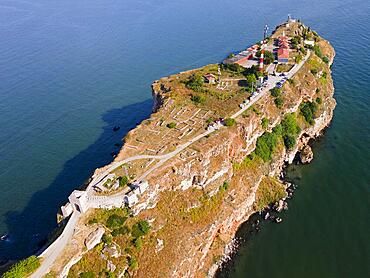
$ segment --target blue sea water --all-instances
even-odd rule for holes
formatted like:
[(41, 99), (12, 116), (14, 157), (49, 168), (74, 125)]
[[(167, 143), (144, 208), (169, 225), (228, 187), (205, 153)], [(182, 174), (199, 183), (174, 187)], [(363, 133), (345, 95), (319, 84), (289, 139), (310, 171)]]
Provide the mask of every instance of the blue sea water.
[[(94, 169), (111, 161), (110, 153), (118, 149), (113, 145), (120, 142), (125, 133), (150, 114), (152, 106), (150, 84), (160, 77), (206, 64), (220, 61), (230, 52), (242, 49), (261, 38), (264, 24), (274, 26), (286, 19), (288, 13), (300, 18), (332, 43), (337, 52), (333, 72), (338, 104), (333, 122), (323, 138), (314, 146), (315, 158), (312, 164), (294, 169), (300, 187), (281, 226), (267, 225), (259, 235), (241, 247), (234, 260), (234, 265), (223, 274), (232, 277), (267, 277), (273, 275), (281, 277), (364, 277), (369, 273), (368, 261), (370, 252), (368, 212), (370, 208), (370, 175), (367, 166), (370, 156), (370, 91), (370, 36), (368, 31), (370, 8), (370, 2), (361, 0), (295, 1), (289, 0), (273, 1), (169, 0), (66, 0), (62, 1), (48, 0), (1, 0), (0, 6), (0, 234), (10, 234), (9, 241), (0, 241), (0, 258), (22, 258), (37, 250), (38, 245), (56, 225), (56, 212), (71, 192), (85, 181)], [(122, 126), (118, 132), (111, 131), (114, 125)]]

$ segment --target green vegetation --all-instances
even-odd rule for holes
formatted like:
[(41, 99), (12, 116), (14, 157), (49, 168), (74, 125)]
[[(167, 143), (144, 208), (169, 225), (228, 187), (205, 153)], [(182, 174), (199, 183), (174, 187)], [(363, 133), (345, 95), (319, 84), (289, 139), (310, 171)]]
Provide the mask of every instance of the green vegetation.
[(6, 272), (2, 275), (2, 278), (21, 278), (26, 277), (34, 272), (40, 265), (40, 261), (38, 257), (34, 256), (31, 256), (26, 259), (20, 261), (14, 265)]
[(316, 68), (311, 69), (310, 71), (313, 75), (317, 75), (318, 71)]
[(300, 105), (300, 112), (308, 123), (311, 125), (313, 125), (315, 121), (314, 120), (314, 113), (316, 112), (317, 108), (317, 104), (314, 102), (305, 102)]
[(138, 262), (134, 257), (130, 257), (129, 260), (129, 268), (132, 270), (136, 270), (138, 267)]
[(273, 87), (275, 88), (270, 89), (270, 92), (273, 97), (280, 97), (281, 95), (281, 89), (277, 88), (278, 87)]
[(86, 272), (84, 272), (80, 273), (79, 277), (82, 278), (95, 278), (96, 276), (94, 272), (90, 271)]
[(226, 191), (229, 187), (229, 182), (228, 181), (224, 181), (224, 183), (220, 186), (219, 190), (222, 192)]
[(127, 219), (127, 217), (125, 217), (115, 214), (109, 216), (106, 222), (106, 226), (111, 229), (116, 228), (124, 224)]
[(130, 231), (129, 227), (125, 226), (124, 226), (117, 228), (112, 231), (111, 234), (114, 237), (116, 237), (120, 235), (125, 235), (130, 233)]
[(175, 128), (176, 127), (176, 123), (174, 122), (170, 122), (172, 123), (168, 123), (166, 126), (171, 129)]
[(257, 80), (256, 76), (253, 74), (249, 74), (249, 76), (248, 74), (246, 78), (247, 80), (248, 86), (252, 87), (253, 86), (256, 84)]
[(261, 124), (263, 129), (267, 129), (267, 128), (269, 124), (269, 120), (268, 119), (264, 117), (263, 119), (262, 117)]
[(133, 242), (136, 249), (140, 251), (141, 250), (143, 245), (143, 242), (140, 236), (139, 238), (135, 238)]
[(296, 139), (300, 131), (296, 118), (295, 114), (292, 113), (285, 116), (280, 125), (273, 128), (272, 132), (266, 132), (261, 136), (257, 140), (255, 154), (261, 158), (266, 162), (272, 160), (272, 154), (276, 148), (280, 138), (282, 138), (284, 144), (287, 149), (290, 149), (294, 147), (296, 143)]
[(235, 56), (235, 54), (234, 53), (230, 53), (227, 57), (227, 58), (231, 58)]
[(296, 36), (291, 39), (291, 44), (293, 49), (298, 49), (298, 45), (299, 45), (301, 41), (301, 37), (300, 36)]
[(325, 55), (322, 59), (327, 65), (329, 62), (329, 58), (326, 56)]
[(148, 222), (144, 220), (142, 220), (133, 225), (131, 234), (132, 234), (133, 237), (138, 238), (145, 235), (149, 233), (150, 229), (150, 226)]
[(264, 55), (264, 64), (268, 65), (269, 64), (273, 63), (275, 59), (275, 58), (274, 54), (270, 51), (265, 50)]
[(274, 132), (268, 133), (270, 132), (265, 132), (263, 135), (258, 138), (255, 151), (256, 155), (257, 155), (262, 158), (265, 162), (270, 161), (272, 158), (272, 154), (275, 149), (277, 145), (278, 140), (278, 136)]
[[(267, 65), (268, 65), (274, 62), (275, 58), (274, 54), (270, 51), (266, 50), (264, 52), (264, 64)], [(259, 51), (261, 50), (257, 51), (256, 56), (257, 57), (259, 58), (261, 55), (261, 51)]]
[(265, 177), (261, 182), (258, 188), (256, 195), (256, 200), (254, 205), (256, 210), (260, 211), (262, 210), (267, 206), (274, 203), (283, 198), (286, 196), (286, 192), (284, 186), (280, 182), (273, 178), (269, 177)]
[(284, 101), (282, 98), (283, 97), (279, 97), (275, 98), (274, 102), (277, 108), (282, 108)]
[(106, 244), (110, 244), (112, 241), (112, 236), (108, 234), (104, 233), (102, 237), (102, 242), (104, 242)]
[(295, 85), (295, 80), (291, 78), (289, 79), (288, 80), (289, 84), (294, 85)]
[(127, 176), (126, 175), (122, 176), (119, 180), (119, 186), (122, 187), (126, 186), (128, 184), (129, 180)]
[(206, 96), (204, 95), (195, 95), (191, 96), (191, 101), (192, 101), (196, 104), (201, 104), (205, 103), (206, 99)]
[(235, 119), (231, 118), (226, 118), (224, 122), (225, 122), (225, 126), (230, 127), (235, 125), (236, 123)]
[(270, 90), (271, 95), (275, 98), (274, 101), (274, 102), (276, 106), (276, 107), (281, 108), (282, 108), (284, 101), (281, 95), (282, 93), (281, 89), (276, 87), (275, 87), (271, 89)]
[(193, 76), (192, 74), (186, 83), (185, 83), (187, 88), (188, 88), (196, 92), (201, 92), (203, 87), (204, 81), (203, 77), (199, 74), (193, 74)]
[(318, 104), (322, 104), (322, 99), (319, 97), (316, 98), (316, 103)]

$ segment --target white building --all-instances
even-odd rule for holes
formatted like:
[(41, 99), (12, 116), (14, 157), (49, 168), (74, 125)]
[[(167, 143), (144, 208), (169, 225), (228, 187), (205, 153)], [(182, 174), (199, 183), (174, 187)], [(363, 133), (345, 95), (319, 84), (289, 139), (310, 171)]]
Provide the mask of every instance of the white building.
[(307, 46), (312, 46), (312, 48), (315, 44), (315, 41), (311, 40), (304, 40), (304, 45)]
[(83, 213), (87, 211), (89, 207), (88, 204), (88, 199), (87, 192), (85, 191), (74, 190), (68, 199), (69, 199), (70, 204), (71, 204), (74, 211), (76, 210)]
[(130, 192), (124, 196), (124, 200), (125, 204), (126, 204), (130, 207), (131, 207), (138, 202), (138, 198), (134, 191), (132, 191)]

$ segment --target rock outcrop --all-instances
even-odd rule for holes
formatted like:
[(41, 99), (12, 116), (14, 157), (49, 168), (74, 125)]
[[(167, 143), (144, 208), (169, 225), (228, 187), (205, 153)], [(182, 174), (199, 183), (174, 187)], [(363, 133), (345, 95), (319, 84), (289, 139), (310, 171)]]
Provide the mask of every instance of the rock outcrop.
[(300, 159), (301, 163), (306, 164), (306, 163), (310, 163), (313, 159), (313, 152), (310, 146), (308, 145), (306, 145), (302, 150), (300, 153)]

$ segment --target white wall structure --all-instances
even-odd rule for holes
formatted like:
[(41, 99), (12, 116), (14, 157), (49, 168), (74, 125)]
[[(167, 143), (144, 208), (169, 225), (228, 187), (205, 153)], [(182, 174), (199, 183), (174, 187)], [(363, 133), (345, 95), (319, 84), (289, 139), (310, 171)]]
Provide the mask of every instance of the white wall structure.
[(72, 214), (73, 212), (73, 205), (72, 207), (71, 203), (68, 202), (68, 203), (61, 207), (61, 211), (64, 218), (66, 218)]
[(311, 40), (304, 40), (304, 45), (308, 45), (313, 47), (315, 45), (315, 41)]
[(127, 205), (131, 207), (132, 206), (138, 202), (138, 198), (134, 191), (129, 192), (127, 195), (124, 196), (124, 201)]
[(70, 196), (69, 195), (69, 200), (73, 208), (73, 210), (76, 210), (83, 213), (87, 211), (89, 207), (88, 200), (87, 192), (85, 191), (74, 190)]

